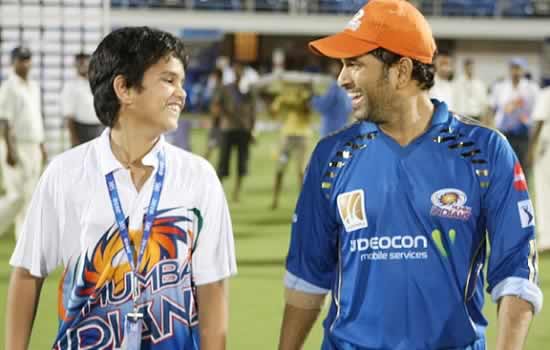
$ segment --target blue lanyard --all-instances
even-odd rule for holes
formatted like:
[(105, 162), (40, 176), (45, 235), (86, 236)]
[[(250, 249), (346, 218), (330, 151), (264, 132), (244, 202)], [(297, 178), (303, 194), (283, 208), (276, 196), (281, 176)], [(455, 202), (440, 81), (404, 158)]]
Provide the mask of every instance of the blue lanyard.
[(156, 173), (154, 186), (149, 206), (146, 214), (142, 239), (138, 256), (135, 264), (131, 247), (128, 229), (122, 208), (113, 172), (106, 175), (106, 181), (113, 210), (125, 251), (134, 276), (132, 280), (134, 307), (136, 307), (137, 300), (139, 296), (139, 290), (137, 280), (138, 269), (141, 264), (143, 256), (151, 231), (155, 214), (158, 207), (161, 192), (163, 185), (165, 173), (165, 159), (164, 152), (159, 151), (157, 155), (159, 163), (158, 169)]

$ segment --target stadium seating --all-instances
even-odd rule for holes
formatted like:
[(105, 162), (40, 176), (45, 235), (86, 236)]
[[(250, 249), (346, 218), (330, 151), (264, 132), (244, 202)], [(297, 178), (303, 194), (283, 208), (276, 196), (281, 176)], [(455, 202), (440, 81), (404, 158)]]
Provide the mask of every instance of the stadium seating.
[(447, 16), (493, 16), (495, 12), (496, 4), (496, 0), (447, 0), (442, 2), (442, 15)]
[(194, 0), (194, 5), (196, 9), (217, 10), (241, 10), (241, 0)]
[[(142, 7), (174, 7), (187, 8), (191, 7), (198, 10), (233, 11), (283, 12), (296, 11), (303, 13), (344, 14), (354, 13), (368, 0), (111, 0), (112, 7), (125, 7), (129, 8)], [(501, 17), (550, 16), (550, 0), (409, 0), (420, 8), (425, 15), (432, 16)]]

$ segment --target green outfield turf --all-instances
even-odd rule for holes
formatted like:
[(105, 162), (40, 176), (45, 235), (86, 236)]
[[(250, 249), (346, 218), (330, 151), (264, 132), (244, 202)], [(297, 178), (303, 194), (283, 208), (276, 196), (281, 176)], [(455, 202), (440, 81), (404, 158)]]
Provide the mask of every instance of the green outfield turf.
[[(274, 212), (269, 209), (274, 168), (275, 134), (261, 134), (252, 150), (251, 168), (250, 175), (245, 182), (240, 204), (230, 202), (235, 234), (239, 273), (231, 282), (230, 300), (231, 304), (229, 349), (258, 350), (276, 349), (283, 306), (282, 280), (284, 269), (284, 261), (289, 239), (289, 226), (297, 194), (296, 177), (292, 166), (287, 175), (280, 209)], [(40, 306), (34, 328), (31, 349), (48, 349), (54, 338), (57, 325), (57, 286), (59, 272), (48, 278), (41, 296)], [(4, 322), (6, 294), (10, 271), (8, 263), (14, 244), (12, 236), (8, 235), (0, 239), (0, 348), (4, 343)], [(527, 349), (534, 350), (550, 349), (550, 307), (547, 307), (536, 319), (531, 328)], [(550, 294), (550, 254), (540, 260), (541, 286), (546, 293)], [(488, 333), (489, 349), (494, 349), (495, 329), (495, 307), (488, 302), (486, 311), (491, 323)], [(321, 338), (321, 322), (318, 322), (307, 342), (306, 349), (319, 349)], [(205, 132), (196, 130), (193, 134), (194, 152), (203, 153), (205, 141)], [(231, 178), (224, 184), (229, 197), (233, 186)]]

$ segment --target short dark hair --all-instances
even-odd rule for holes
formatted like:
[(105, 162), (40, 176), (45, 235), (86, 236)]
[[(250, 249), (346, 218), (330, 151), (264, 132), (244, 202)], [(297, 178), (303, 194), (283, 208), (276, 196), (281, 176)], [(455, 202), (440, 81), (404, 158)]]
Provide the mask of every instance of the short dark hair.
[(10, 55), (11, 61), (12, 63), (19, 59), (20, 60), (26, 60), (31, 59), (32, 55), (30, 49), (24, 46), (18, 46), (13, 49), (12, 50)]
[(75, 61), (81, 61), (79, 60), (89, 59), (90, 57), (90, 55), (89, 54), (84, 52), (79, 52), (81, 53), (77, 53), (74, 57)]
[(145, 71), (161, 59), (171, 55), (180, 60), (185, 67), (187, 63), (187, 57), (183, 42), (178, 38), (167, 32), (147, 27), (123, 27), (112, 32), (105, 37), (98, 46), (91, 57), (89, 69), (89, 80), (94, 99), (94, 108), (99, 119), (106, 127), (113, 127), (116, 121), (120, 107), (120, 103), (113, 87), (114, 79), (119, 75), (124, 76), (128, 88), (134, 87), (141, 88)]
[[(413, 63), (412, 75), (412, 79), (418, 81), (419, 87), (423, 90), (428, 90), (432, 88), (434, 84), (435, 68), (434, 64), (429, 64), (423, 63), (414, 59), (411, 59)], [(403, 56), (400, 55), (387, 50), (383, 48), (376, 48), (378, 49), (368, 52), (384, 63), (384, 70), (386, 71), (391, 66), (397, 63)]]

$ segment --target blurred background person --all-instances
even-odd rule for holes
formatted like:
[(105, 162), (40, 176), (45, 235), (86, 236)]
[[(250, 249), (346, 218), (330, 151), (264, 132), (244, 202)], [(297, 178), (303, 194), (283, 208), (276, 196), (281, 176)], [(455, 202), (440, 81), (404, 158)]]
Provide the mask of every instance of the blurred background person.
[(445, 51), (442, 51), (437, 53), (434, 64), (436, 69), (436, 72), (434, 80), (434, 85), (430, 90), (430, 97), (446, 103), (450, 111), (455, 111), (455, 89), (453, 81), (454, 64), (453, 59), (449, 53)]
[[(208, 161), (213, 151), (219, 147), (221, 135), (220, 124), (221, 120), (220, 109), (213, 108), (211, 106), (208, 108), (210, 116), (210, 123), (207, 138), (207, 147), (204, 156)], [(208, 90), (207, 94), (209, 95), (208, 104), (212, 103), (212, 97), (220, 94), (223, 87), (223, 71), (217, 67), (211, 74), (208, 81)]]
[(518, 57), (509, 60), (509, 78), (496, 85), (493, 90), (490, 100), (491, 106), (494, 112), (494, 122), (496, 126), (508, 139), (517, 156), (524, 170), (527, 179), (529, 179), (529, 172), (530, 170), (526, 161), (529, 143), (529, 134), (532, 123), (532, 113), (538, 92), (538, 86), (531, 83), (524, 76), (527, 66), (527, 60)]
[(219, 160), (218, 165), (218, 175), (222, 181), (230, 174), (230, 162), (232, 149), (236, 147), (238, 166), (232, 198), (234, 202), (238, 203), (243, 179), (247, 175), (248, 171), (249, 148), (255, 123), (255, 99), (253, 94), (250, 90), (243, 92), (240, 84), (244, 73), (244, 65), (237, 61), (233, 65), (233, 70), (235, 74), (235, 79), (233, 82), (223, 86), (213, 98), (212, 107), (212, 114), (220, 116), (220, 128), (221, 130)]
[(470, 58), (464, 59), (463, 68), (463, 74), (456, 79), (454, 83), (454, 100), (455, 108), (454, 113), (475, 119), (479, 121), (486, 121), (486, 117), (488, 110), (488, 91), (485, 83), (481, 80), (475, 77), (474, 68), (474, 61)]
[(280, 146), (273, 190), (273, 198), (271, 208), (276, 209), (279, 205), (279, 199), (282, 187), (284, 175), (291, 157), (295, 158), (296, 173), (298, 186), (301, 188), (306, 162), (308, 155), (309, 142), (312, 136), (313, 122), (311, 106), (311, 82), (304, 83), (292, 81), (283, 81), (280, 92), (275, 98), (270, 106), (270, 112), (274, 117), (282, 120), (281, 137)]
[(0, 214), (0, 221), (4, 223), (13, 223), (15, 213), (15, 234), (17, 239), (20, 232), (27, 206), (41, 173), (42, 167), (46, 160), (47, 156), (44, 144), (44, 127), (41, 109), (40, 85), (29, 77), (32, 64), (32, 57), (30, 49), (19, 45), (11, 51), (11, 61), (13, 70), (6, 81), (0, 87), (0, 119), (4, 125), (4, 132), (3, 137), (6, 147), (6, 153), (0, 157), (4, 187), (7, 194), (6, 198), (13, 206), (6, 211)]
[(537, 231), (538, 235), (537, 240), (538, 249), (541, 253), (550, 251), (550, 206), (547, 199), (550, 198), (550, 85), (542, 90), (537, 99), (533, 114), (534, 123), (532, 137), (530, 142), (527, 163), (528, 167), (533, 169), (535, 188), (536, 217)]
[(348, 122), (352, 107), (351, 100), (343, 88), (339, 86), (337, 80), (341, 70), (341, 64), (335, 60), (329, 62), (328, 71), (331, 77), (331, 81), (328, 86), (328, 88), (323, 94), (316, 94), (315, 87), (313, 90), (314, 95), (311, 100), (313, 109), (320, 114), (320, 134), (321, 138), (326, 136), (331, 133), (342, 129)]
[(73, 147), (89, 141), (95, 138), (101, 134), (103, 127), (96, 115), (93, 103), (93, 96), (89, 85), (88, 74), (88, 69), (90, 57), (87, 53), (80, 53), (75, 55), (74, 62), (77, 74), (74, 80), (67, 81), (63, 88), (61, 95), (61, 110), (69, 132), (71, 146)]
[(182, 112), (178, 121), (178, 125), (176, 129), (166, 134), (166, 139), (169, 143), (187, 151), (191, 151), (191, 138), (190, 134), (192, 123), (192, 121), (186, 118), (184, 113)]

